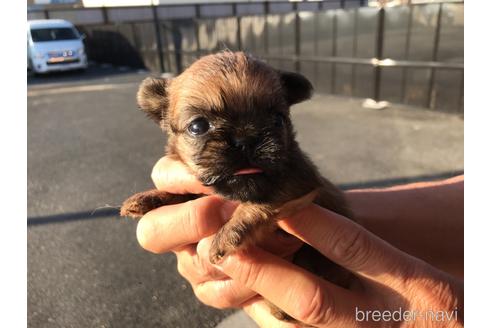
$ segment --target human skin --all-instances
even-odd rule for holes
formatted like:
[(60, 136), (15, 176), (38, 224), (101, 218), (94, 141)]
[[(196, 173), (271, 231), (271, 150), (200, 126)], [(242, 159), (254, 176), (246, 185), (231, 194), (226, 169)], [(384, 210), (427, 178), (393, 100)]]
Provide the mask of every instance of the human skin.
[[(208, 252), (213, 235), (227, 220), (237, 205), (214, 195), (208, 196), (182, 204), (165, 206), (148, 213), (140, 221), (137, 228), (137, 237), (143, 248), (155, 253), (174, 252), (177, 256), (179, 273), (190, 282), (197, 297), (204, 303), (218, 308), (241, 307), (262, 327), (289, 327), (293, 325), (276, 320), (270, 313), (263, 298), (275, 304), (296, 319), (316, 327), (341, 326), (345, 327), (386, 326), (444, 327), (461, 326), (463, 319), (463, 281), (407, 253), (424, 258), (432, 264), (432, 259), (443, 268), (447, 262), (458, 262), (449, 268), (462, 268), (462, 240), (463, 176), (451, 180), (434, 183), (421, 183), (381, 190), (361, 190), (346, 192), (356, 217), (368, 230), (339, 215), (312, 204), (292, 217), (278, 221), (279, 225), (287, 234), (277, 233), (264, 244), (230, 255), (215, 268), (208, 261)], [(338, 287), (286, 261), (301, 245), (301, 241), (309, 243), (327, 257), (356, 274), (357, 280), (350, 290)], [(186, 170), (182, 164), (165, 157), (155, 165), (152, 176), (157, 188), (174, 193), (194, 193), (211, 194), (212, 190), (201, 185)], [(356, 321), (355, 309), (366, 311), (371, 310), (412, 311), (417, 314), (433, 310), (453, 314), (456, 310), (455, 320), (433, 321), (417, 317), (409, 322)], [(398, 250), (387, 241), (398, 245)], [(406, 238), (413, 231), (413, 238)]]
[(461, 278), (463, 277), (464, 251), (464, 176), (460, 175), (446, 180), (429, 182), (421, 182), (381, 189), (374, 189), (352, 190), (345, 193), (351, 204), (358, 222), (370, 231), (401, 250), (421, 259), (442, 270)]

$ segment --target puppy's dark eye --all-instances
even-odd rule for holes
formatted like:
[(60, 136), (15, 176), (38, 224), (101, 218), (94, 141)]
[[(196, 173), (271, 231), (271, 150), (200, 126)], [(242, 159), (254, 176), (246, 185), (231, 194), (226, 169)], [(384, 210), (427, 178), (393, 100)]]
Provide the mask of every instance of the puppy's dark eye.
[(283, 127), (285, 118), (284, 119), (284, 115), (280, 113), (276, 113), (275, 115), (274, 122), (275, 126), (278, 127)]
[(197, 136), (205, 134), (210, 128), (210, 123), (205, 118), (201, 117), (192, 121), (188, 126), (187, 130), (188, 130), (191, 135)]

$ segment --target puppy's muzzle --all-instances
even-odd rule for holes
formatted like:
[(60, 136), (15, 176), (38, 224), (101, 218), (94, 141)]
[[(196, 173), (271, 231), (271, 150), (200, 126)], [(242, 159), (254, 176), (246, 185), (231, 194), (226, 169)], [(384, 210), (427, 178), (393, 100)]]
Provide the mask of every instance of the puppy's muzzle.
[(244, 152), (248, 152), (255, 149), (256, 147), (259, 143), (259, 139), (255, 137), (233, 137), (231, 141), (231, 145), (235, 148)]

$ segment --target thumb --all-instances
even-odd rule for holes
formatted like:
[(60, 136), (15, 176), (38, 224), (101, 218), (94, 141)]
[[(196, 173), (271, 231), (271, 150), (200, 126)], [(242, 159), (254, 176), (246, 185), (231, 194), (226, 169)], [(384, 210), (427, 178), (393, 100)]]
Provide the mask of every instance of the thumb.
[(175, 159), (171, 156), (164, 156), (154, 166), (152, 172), (151, 177), (157, 189), (166, 191), (170, 193), (181, 194), (185, 194), (189, 193), (194, 194), (213, 194), (213, 189), (209, 187), (205, 187), (189, 170), (181, 161)]

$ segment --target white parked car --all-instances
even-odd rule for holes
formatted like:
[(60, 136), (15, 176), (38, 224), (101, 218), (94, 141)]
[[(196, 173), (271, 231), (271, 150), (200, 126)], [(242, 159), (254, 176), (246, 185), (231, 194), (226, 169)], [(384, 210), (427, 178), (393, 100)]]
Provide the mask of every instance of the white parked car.
[(27, 22), (27, 60), (28, 68), (37, 73), (44, 73), (52, 71), (58, 71), (80, 69), (86, 69), (88, 65), (87, 58), (82, 40), (85, 37), (79, 33), (72, 23), (65, 20), (51, 19), (47, 20), (32, 20)]

